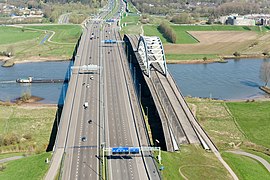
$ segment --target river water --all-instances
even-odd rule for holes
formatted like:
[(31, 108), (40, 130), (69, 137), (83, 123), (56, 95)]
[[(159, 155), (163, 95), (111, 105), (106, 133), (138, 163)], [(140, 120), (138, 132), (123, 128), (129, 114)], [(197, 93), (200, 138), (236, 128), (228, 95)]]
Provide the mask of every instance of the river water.
[[(264, 84), (259, 78), (260, 67), (263, 61), (268, 61), (270, 60), (255, 59), (244, 60), (230, 60), (226, 63), (200, 64), (172, 64), (168, 65), (168, 69), (169, 69), (181, 90), (184, 96), (203, 97), (207, 97), (230, 100), (237, 99), (248, 99), (268, 96), (258, 88)], [(18, 78), (26, 78), (29, 76), (33, 76), (34, 78), (53, 79), (64, 79), (69, 74), (67, 70), (68, 70), (71, 62), (64, 61), (62, 62), (42, 62), (32, 63), (16, 64), (15, 66), (8, 68), (0, 67), (0, 100), (7, 101), (11, 101), (21, 96), (24, 92), (28, 92), (32, 95), (44, 98), (45, 99), (39, 102), (45, 103), (62, 104), (65, 93), (67, 88), (67, 84), (57, 83), (43, 83), (21, 84), (14, 82)]]
[(60, 62), (43, 62), (29, 63), (17, 64), (12, 67), (5, 68), (0, 66), (0, 100), (5, 101), (12, 101), (20, 96), (24, 93), (29, 93), (33, 96), (37, 96), (45, 99), (39, 102), (45, 103), (62, 104), (65, 93), (65, 89), (67, 88), (67, 84), (59, 83), (38, 83), (26, 84), (16, 83), (15, 79), (22, 78), (27, 78), (32, 75), (34, 78), (51, 79), (65, 79), (67, 72), (69, 66), (71, 62), (67, 61)]
[(261, 64), (265, 61), (269, 61), (269, 59), (242, 59), (240, 60), (228, 60), (228, 63), (197, 64), (171, 64), (167, 66), (169, 70), (173, 76), (181, 90), (184, 96), (201, 97), (223, 99), (229, 100), (242, 99), (247, 99), (265, 97), (270, 97), (258, 88), (265, 84), (260, 80), (259, 76)]

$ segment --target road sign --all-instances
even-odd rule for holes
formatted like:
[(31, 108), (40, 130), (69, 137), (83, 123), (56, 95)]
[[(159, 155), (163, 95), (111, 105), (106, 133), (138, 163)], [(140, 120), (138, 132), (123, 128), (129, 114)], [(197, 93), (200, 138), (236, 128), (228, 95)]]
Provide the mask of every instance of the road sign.
[(133, 154), (138, 154), (140, 151), (140, 149), (136, 147), (130, 147), (129, 150), (130, 153)]
[(128, 154), (129, 152), (129, 148), (127, 147), (114, 147), (116, 148), (112, 148), (112, 153), (114, 154), (118, 153), (119, 154)]

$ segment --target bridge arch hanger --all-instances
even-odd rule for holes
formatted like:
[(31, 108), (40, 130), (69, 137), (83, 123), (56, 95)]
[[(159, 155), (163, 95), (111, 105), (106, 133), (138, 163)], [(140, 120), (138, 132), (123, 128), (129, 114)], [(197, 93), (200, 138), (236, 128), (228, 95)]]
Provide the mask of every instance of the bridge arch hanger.
[(138, 52), (140, 56), (148, 77), (151, 77), (151, 71), (152, 63), (158, 63), (163, 71), (163, 73), (166, 77), (167, 75), (167, 67), (164, 49), (161, 41), (159, 37), (153, 36), (143, 36), (141, 35), (138, 42), (137, 48), (137, 52)]

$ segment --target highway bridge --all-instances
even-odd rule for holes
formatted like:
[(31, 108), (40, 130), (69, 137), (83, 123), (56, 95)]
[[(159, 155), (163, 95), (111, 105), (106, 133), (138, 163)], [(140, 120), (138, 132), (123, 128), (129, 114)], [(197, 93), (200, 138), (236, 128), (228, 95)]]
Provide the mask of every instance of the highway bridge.
[[(145, 179), (161, 179), (152, 151), (141, 151), (135, 154), (114, 154), (110, 152), (104, 155), (104, 149), (127, 147), (138, 147), (143, 150), (153, 145), (160, 146), (165, 150), (172, 151), (179, 150), (181, 144), (188, 143), (202, 144), (205, 149), (218, 153), (217, 149), (200, 126), (188, 107), (181, 93), (177, 87), (172, 77), (167, 70), (163, 47), (160, 39), (155, 37), (135, 36), (124, 35), (124, 43), (120, 36), (116, 22), (108, 24), (101, 18), (106, 16), (106, 12), (85, 23), (85, 27), (75, 55), (74, 64), (61, 117), (52, 159), (49, 170), (46, 175), (45, 179), (54, 179), (57, 173), (60, 179)], [(144, 112), (146, 112), (152, 132), (150, 137), (146, 126)], [(111, 0), (109, 8), (114, 6)], [(120, 18), (117, 13), (114, 19)], [(120, 7), (124, 7), (121, 0)], [(150, 144), (153, 139), (155, 144)]]

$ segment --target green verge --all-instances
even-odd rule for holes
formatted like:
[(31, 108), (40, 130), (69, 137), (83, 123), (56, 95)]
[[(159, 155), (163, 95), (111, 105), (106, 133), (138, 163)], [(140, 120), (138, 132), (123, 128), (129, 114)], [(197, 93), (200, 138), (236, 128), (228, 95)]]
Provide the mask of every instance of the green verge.
[(223, 166), (218, 160), (213, 153), (209, 153), (204, 150), (199, 146), (189, 145), (182, 145), (180, 148), (180, 152), (166, 152), (162, 151), (162, 161), (164, 168), (161, 172), (164, 180), (177, 180), (184, 179), (183, 175), (188, 179), (230, 179), (230, 176), (226, 170)]
[(46, 158), (51, 158), (51, 153), (43, 153), (41, 154), (35, 155), (23, 158), (23, 159), (16, 160), (5, 163), (4, 164), (5, 169), (2, 171), (0, 171), (0, 179), (6, 179), (13, 180), (24, 179), (31, 180), (42, 179), (47, 171), (49, 167), (49, 164), (45, 163)]
[(224, 159), (229, 165), (237, 175), (240, 180), (242, 179), (249, 180), (266, 179), (270, 179), (270, 174), (264, 166), (259, 162), (251, 158), (240, 155), (225, 152), (221, 154)]
[(169, 60), (203, 60), (204, 56), (205, 57), (209, 60), (210, 59), (215, 59), (219, 58), (218, 55), (214, 54), (164, 54), (166, 55), (166, 59)]
[(232, 114), (241, 128), (244, 132), (248, 139), (254, 143), (270, 148), (270, 138), (269, 134), (270, 124), (270, 104), (269, 100), (264, 102), (252, 102), (248, 103), (242, 102), (243, 103), (230, 102), (226, 103), (230, 110)]
[(0, 40), (0, 45), (10, 44), (23, 41), (28, 40), (34, 39), (38, 37), (42, 34), (42, 32), (30, 30), (13, 27), (4, 26), (0, 26), (0, 36), (1, 42)]

